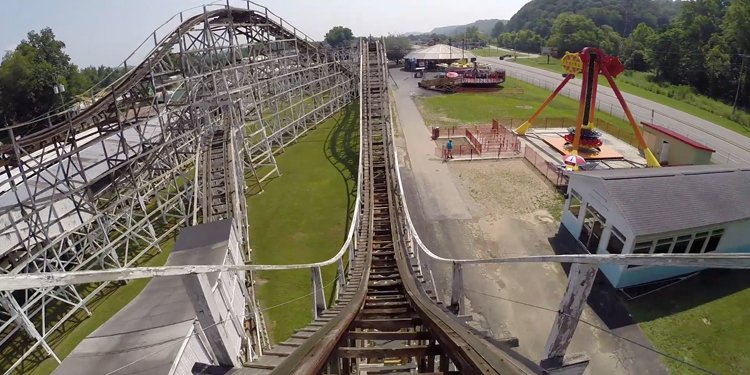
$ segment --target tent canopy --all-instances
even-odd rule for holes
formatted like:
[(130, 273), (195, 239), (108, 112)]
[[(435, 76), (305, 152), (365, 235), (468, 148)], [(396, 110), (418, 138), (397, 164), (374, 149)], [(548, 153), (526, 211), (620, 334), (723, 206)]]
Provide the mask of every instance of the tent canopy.
[(455, 60), (463, 58), (468, 60), (476, 57), (473, 53), (459, 48), (442, 44), (438, 44), (416, 51), (411, 52), (405, 56), (406, 59), (427, 60)]

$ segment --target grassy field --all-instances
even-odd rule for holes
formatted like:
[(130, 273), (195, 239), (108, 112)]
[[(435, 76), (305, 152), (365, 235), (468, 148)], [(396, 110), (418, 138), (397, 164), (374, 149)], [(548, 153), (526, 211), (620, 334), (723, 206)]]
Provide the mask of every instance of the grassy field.
[[(750, 273), (745, 271), (711, 270), (698, 275), (679, 284), (632, 301), (627, 304), (629, 310), (656, 348), (719, 374), (750, 374), (750, 347), (745, 340), (750, 334), (750, 315), (746, 312), (750, 302)], [(672, 374), (703, 374), (705, 373), (673, 360), (662, 358)]]
[[(150, 279), (137, 279), (126, 284), (112, 283), (87, 305), (92, 314), (89, 318), (84, 312), (80, 311), (59, 330), (52, 334), (49, 340), (53, 349), (60, 359), (64, 359), (82, 340), (126, 305), (142, 291)], [(16, 369), (15, 374), (32, 374), (36, 375), (49, 374), (57, 367), (57, 362), (46, 354), (42, 349), (37, 349), (33, 355), (23, 363), (20, 369)], [(137, 266), (157, 266), (164, 265), (174, 244), (174, 238), (170, 239), (161, 244), (164, 250), (160, 253), (154, 250), (150, 251), (137, 262)], [(18, 343), (4, 346), (0, 359), (0, 373), (4, 371), (22, 353), (18, 350), (25, 350), (31, 343)], [(76, 289), (83, 295), (87, 295), (96, 285), (80, 285)]]
[[(489, 124), (492, 118), (501, 119), (528, 119), (550, 94), (549, 91), (509, 77), (500, 91), (485, 93), (459, 93), (448, 95), (436, 95), (419, 98), (419, 106), (427, 126), (436, 126), (447, 127), (478, 123)], [(544, 118), (562, 118), (575, 119), (578, 108), (578, 101), (562, 96), (558, 96), (541, 114), (536, 123), (541, 123)], [(625, 121), (600, 111), (597, 116), (602, 120), (607, 121), (626, 134), (630, 134), (630, 127)]]
[(496, 57), (508, 55), (512, 55), (520, 57), (524, 57), (529, 55), (524, 53), (511, 51), (506, 49), (494, 47), (486, 47), (473, 49), (472, 48), (471, 52), (478, 56), (487, 57)]
[[(327, 259), (336, 253), (344, 242), (356, 196), (356, 171), (358, 159), (358, 105), (350, 105), (288, 148), (276, 159), (283, 176), (272, 179), (264, 185), (264, 193), (248, 197), (251, 245), (253, 249), (254, 262), (262, 264), (282, 264), (315, 262)], [(265, 310), (266, 324), (273, 341), (278, 342), (285, 340), (296, 330), (311, 321), (310, 270), (261, 272), (256, 275), (257, 287), (261, 308)], [(323, 280), (328, 296), (336, 276), (335, 264), (323, 269)]]
[[(616, 82), (621, 91), (634, 95), (677, 109), (747, 136), (750, 135), (750, 114), (740, 111), (733, 120), (731, 113), (732, 106), (705, 96), (693, 93), (689, 87), (653, 83), (649, 79), (649, 73), (631, 71), (627, 71), (616, 78)], [(551, 59), (548, 65), (546, 56), (532, 59), (518, 59), (513, 62), (559, 73), (563, 71), (558, 59)], [(605, 79), (600, 79), (600, 85), (609, 86)]]

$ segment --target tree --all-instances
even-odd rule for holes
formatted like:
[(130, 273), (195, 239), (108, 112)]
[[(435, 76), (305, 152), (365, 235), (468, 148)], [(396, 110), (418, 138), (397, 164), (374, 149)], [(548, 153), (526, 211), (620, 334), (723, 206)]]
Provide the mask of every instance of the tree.
[(556, 47), (561, 54), (566, 51), (573, 52), (579, 51), (586, 47), (599, 47), (601, 32), (591, 19), (582, 15), (570, 13), (562, 13), (553, 22), (551, 34), (547, 44), (552, 47)]
[[(70, 64), (70, 57), (64, 52), (65, 44), (57, 39), (51, 29), (45, 28), (38, 32), (34, 31), (29, 32), (26, 39), (20, 42), (16, 49), (4, 56), (0, 65), (0, 123), (14, 123), (28, 121), (84, 93), (97, 83), (101, 83), (96, 89), (100, 89), (111, 83), (126, 72), (122, 69), (102, 66), (80, 69), (74, 64)], [(57, 84), (64, 84), (66, 91), (61, 95), (53, 93), (53, 87)]]
[(623, 58), (626, 68), (641, 71), (647, 71), (651, 68), (648, 62), (648, 55), (652, 52), (648, 47), (648, 40), (657, 33), (645, 23), (640, 23), (634, 30), (629, 37), (624, 40), (622, 49), (620, 53)]
[(726, 35), (734, 41), (735, 41), (738, 48), (744, 53), (750, 53), (750, 29), (750, 0), (733, 0), (727, 10), (725, 18), (723, 22), (723, 28)]
[(672, 27), (664, 31), (649, 38), (649, 48), (652, 52), (648, 59), (655, 71), (657, 80), (666, 80), (673, 83), (681, 83), (681, 74), (679, 69), (681, 53), (681, 33), (679, 29)]
[(341, 26), (336, 26), (331, 29), (325, 35), (325, 41), (333, 47), (336, 48), (345, 47), (349, 45), (354, 38), (351, 29)]
[(505, 25), (506, 31), (517, 31), (525, 29), (529, 29), (546, 38), (550, 36), (553, 22), (558, 15), (566, 12), (580, 14), (591, 19), (597, 27), (608, 25), (622, 35), (628, 35), (636, 24), (645, 23), (651, 27), (656, 28), (667, 26), (677, 14), (684, 1), (660, 0), (533, 0), (526, 3)]
[(505, 22), (503, 21), (498, 21), (494, 26), (490, 34), (492, 38), (496, 38), (501, 34), (505, 32)]
[(411, 48), (411, 44), (408, 38), (401, 36), (389, 36), (385, 38), (386, 55), (388, 59), (394, 61), (398, 64), (401, 59), (409, 52)]
[(497, 44), (502, 47), (513, 49), (524, 52), (539, 53), (543, 40), (539, 35), (530, 30), (522, 30), (517, 32), (510, 32), (502, 33), (497, 39)]
[(0, 66), (0, 92), (2, 92), (2, 101), (0, 105), (0, 119), (11, 123), (29, 120), (52, 109), (54, 105), (59, 105), (73, 94), (67, 91), (62, 98), (53, 94), (53, 85), (58, 84), (67, 84), (67, 78), (71, 72), (70, 57), (62, 50), (66, 47), (63, 42), (56, 40), (54, 34), (50, 28), (45, 28), (38, 33), (34, 31), (28, 32), (26, 40), (21, 41), (14, 51), (6, 54)]
[(622, 38), (611, 26), (607, 25), (603, 25), (598, 32), (599, 37), (598, 38), (599, 42), (597, 46), (605, 52), (605, 53), (613, 55), (619, 55), (623, 42)]

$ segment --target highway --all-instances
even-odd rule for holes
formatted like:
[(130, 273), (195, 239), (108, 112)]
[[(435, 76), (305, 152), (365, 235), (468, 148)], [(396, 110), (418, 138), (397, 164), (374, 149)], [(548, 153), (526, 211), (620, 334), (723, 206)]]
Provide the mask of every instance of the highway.
[[(714, 163), (750, 164), (750, 138), (737, 133), (708, 121), (672, 108), (631, 94), (623, 93), (624, 98), (637, 122), (645, 121), (657, 124), (686, 136), (716, 150), (712, 159)], [(551, 91), (564, 79), (560, 74), (507, 61), (501, 61), (497, 58), (485, 57), (478, 57), (480, 62), (505, 69), (508, 76), (525, 81), (540, 87), (546, 88)], [(600, 110), (624, 119), (625, 116), (612, 90), (608, 87), (599, 85), (597, 99), (597, 105)], [(577, 100), (580, 94), (581, 80), (577, 78), (569, 82), (561, 94)], [(528, 103), (537, 107), (542, 103)]]

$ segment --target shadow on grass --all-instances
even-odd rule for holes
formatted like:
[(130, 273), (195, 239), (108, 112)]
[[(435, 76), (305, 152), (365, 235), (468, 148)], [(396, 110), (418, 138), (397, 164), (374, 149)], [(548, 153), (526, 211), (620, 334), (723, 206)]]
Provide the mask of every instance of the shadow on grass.
[[(344, 108), (342, 115), (338, 122), (331, 130), (328, 134), (324, 146), (324, 152), (328, 160), (337, 170), (345, 182), (347, 189), (347, 203), (345, 212), (346, 218), (346, 229), (351, 222), (356, 199), (358, 166), (359, 162), (359, 126), (357, 106), (349, 105)], [(345, 231), (343, 240), (346, 240), (347, 231)]]
[[(346, 241), (346, 237), (348, 233), (348, 228), (353, 218), (354, 205), (356, 201), (358, 169), (359, 161), (359, 123), (357, 106), (351, 105), (347, 105), (343, 110), (337, 124), (331, 130), (327, 135), (324, 145), (324, 154), (333, 167), (337, 170), (345, 182), (347, 191), (347, 201), (345, 213), (345, 229), (342, 241)], [(335, 297), (335, 286), (330, 289), (327, 297), (329, 301), (333, 301)], [(334, 264), (328, 267), (335, 267)]]
[(639, 322), (646, 322), (691, 309), (736, 293), (750, 287), (750, 272), (746, 270), (711, 269), (698, 272), (695, 276), (680, 282), (627, 302), (627, 305)]
[[(602, 272), (597, 273), (594, 285), (588, 298), (587, 302), (609, 329), (615, 329), (634, 324), (649, 321), (684, 311), (730, 295), (750, 287), (750, 271), (744, 270), (709, 269), (702, 271), (683, 281), (655, 290), (665, 284), (654, 285), (652, 292), (641, 297), (631, 300), (618, 289), (614, 288)], [(548, 239), (556, 254), (583, 254), (587, 253), (571, 234), (561, 225), (556, 235)], [(567, 275), (570, 269), (570, 264), (561, 264)], [(644, 287), (640, 287), (642, 293)]]

